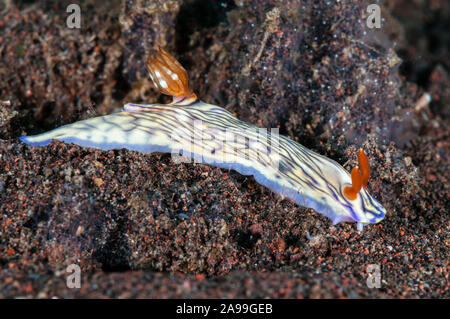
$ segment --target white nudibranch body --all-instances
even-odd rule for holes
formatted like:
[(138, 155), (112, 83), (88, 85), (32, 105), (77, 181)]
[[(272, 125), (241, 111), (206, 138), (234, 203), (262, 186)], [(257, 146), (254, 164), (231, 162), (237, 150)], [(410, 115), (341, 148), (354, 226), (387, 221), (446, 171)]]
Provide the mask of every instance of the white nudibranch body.
[(334, 224), (341, 222), (357, 222), (358, 229), (362, 231), (363, 225), (380, 222), (384, 217), (387, 211), (367, 192), (366, 187), (369, 177), (369, 162), (362, 149), (358, 152), (359, 168), (354, 168), (351, 175), (340, 165), (334, 161), (310, 150), (298, 143), (274, 131), (268, 132), (251, 124), (241, 121), (223, 108), (202, 102), (189, 90), (186, 72), (178, 62), (160, 47), (158, 52), (146, 63), (155, 85), (162, 92), (173, 96), (175, 101), (167, 105), (155, 104), (143, 105), (127, 103), (121, 112), (77, 122), (34, 136), (22, 136), (21, 141), (34, 146), (43, 146), (48, 144), (54, 139), (83, 146), (107, 150), (125, 148), (146, 153), (159, 152), (171, 152), (175, 158), (181, 153), (193, 158), (198, 162), (228, 169), (233, 169), (244, 175), (253, 175), (257, 182), (305, 207), (309, 207), (330, 218)]

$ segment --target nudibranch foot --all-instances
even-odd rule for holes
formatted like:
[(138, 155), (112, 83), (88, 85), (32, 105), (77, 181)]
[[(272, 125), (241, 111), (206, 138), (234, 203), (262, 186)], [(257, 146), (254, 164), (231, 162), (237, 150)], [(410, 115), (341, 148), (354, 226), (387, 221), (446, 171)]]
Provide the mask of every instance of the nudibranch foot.
[(34, 135), (36, 136), (23, 136), (19, 137), (19, 140), (31, 146), (38, 147), (47, 146), (52, 140), (53, 139), (48, 140), (38, 141), (33, 141), (33, 138), (37, 137), (39, 135)]
[(357, 230), (361, 232), (362, 231), (363, 231), (364, 224), (360, 222), (357, 222)]
[(45, 146), (54, 139), (69, 143), (106, 150), (125, 148), (145, 153), (162, 152), (172, 153), (172, 157), (182, 155), (195, 159), (195, 162), (235, 170), (244, 175), (253, 175), (258, 183), (281, 195), (289, 198), (299, 205), (310, 208), (326, 216), (335, 224), (343, 222), (357, 222), (357, 230), (362, 230), (365, 225), (380, 222), (387, 212), (368, 192), (366, 187), (370, 177), (369, 161), (362, 148), (358, 153), (359, 167), (354, 167), (350, 175), (339, 163), (314, 152), (294, 141), (273, 131), (268, 132), (251, 124), (241, 121), (222, 107), (202, 102), (189, 88), (187, 72), (171, 55), (161, 48), (156, 51), (147, 61), (147, 66), (154, 84), (162, 93), (171, 95), (174, 101), (169, 104), (149, 104), (143, 105), (131, 103), (125, 104), (121, 112), (80, 121), (38, 135), (20, 137), (21, 141), (33, 146)]

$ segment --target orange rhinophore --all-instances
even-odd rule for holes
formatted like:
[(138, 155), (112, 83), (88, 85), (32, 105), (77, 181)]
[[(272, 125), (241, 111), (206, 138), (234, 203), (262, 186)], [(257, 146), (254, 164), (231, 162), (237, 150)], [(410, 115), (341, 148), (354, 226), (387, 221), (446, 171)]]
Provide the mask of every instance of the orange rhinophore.
[(164, 94), (179, 98), (188, 97), (195, 95), (189, 88), (188, 83), (188, 76), (186, 71), (179, 62), (166, 51), (159, 46), (154, 54), (148, 59), (146, 65), (153, 83), (158, 89), (158, 90)]
[(358, 157), (359, 165), (361, 172), (362, 181), (362, 185), (365, 187), (367, 186), (370, 175), (370, 169), (369, 162), (367, 157), (362, 149), (360, 149), (358, 153)]
[(344, 189), (344, 194), (348, 200), (355, 200), (357, 197), (357, 195), (363, 186), (366, 187), (370, 176), (370, 171), (369, 162), (367, 157), (361, 148), (358, 153), (358, 157), (359, 167), (354, 167), (351, 172), (352, 186), (346, 186)]

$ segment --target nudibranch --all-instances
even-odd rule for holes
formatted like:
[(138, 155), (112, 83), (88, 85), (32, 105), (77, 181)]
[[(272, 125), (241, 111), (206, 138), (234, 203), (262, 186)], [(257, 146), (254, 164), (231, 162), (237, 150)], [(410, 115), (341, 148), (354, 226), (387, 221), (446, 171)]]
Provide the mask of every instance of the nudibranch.
[(163, 93), (174, 97), (170, 104), (126, 104), (120, 112), (76, 122), (35, 136), (21, 136), (22, 141), (33, 146), (45, 146), (54, 139), (83, 146), (106, 150), (125, 148), (146, 153), (159, 152), (169, 152), (173, 155), (187, 155), (198, 163), (203, 163), (227, 169), (232, 169), (244, 175), (253, 175), (256, 181), (262, 185), (302, 206), (310, 208), (329, 217), (334, 224), (342, 222), (356, 222), (358, 230), (362, 230), (364, 225), (380, 222), (386, 214), (386, 209), (369, 194), (366, 187), (370, 176), (369, 161), (361, 148), (358, 153), (359, 168), (355, 167), (350, 174), (338, 163), (314, 152), (273, 130), (268, 131), (238, 119), (222, 107), (202, 102), (189, 88), (187, 72), (180, 63), (162, 48), (158, 48), (154, 54), (148, 59), (146, 64), (155, 87)]

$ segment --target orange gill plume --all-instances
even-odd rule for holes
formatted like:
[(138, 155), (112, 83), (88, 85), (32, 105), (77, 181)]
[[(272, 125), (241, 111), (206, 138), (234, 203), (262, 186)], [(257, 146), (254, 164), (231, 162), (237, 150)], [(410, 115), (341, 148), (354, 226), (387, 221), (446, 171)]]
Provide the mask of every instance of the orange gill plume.
[(166, 51), (159, 46), (157, 49), (147, 60), (146, 65), (154, 84), (162, 94), (170, 95), (176, 98), (195, 97), (195, 94), (189, 89), (188, 82), (188, 76), (186, 71), (178, 61)]
[(370, 171), (369, 162), (367, 157), (362, 149), (359, 149), (358, 156), (359, 167), (354, 167), (351, 172), (352, 186), (346, 186), (344, 189), (344, 194), (348, 200), (356, 200), (358, 194), (362, 187), (366, 187), (370, 176)]

